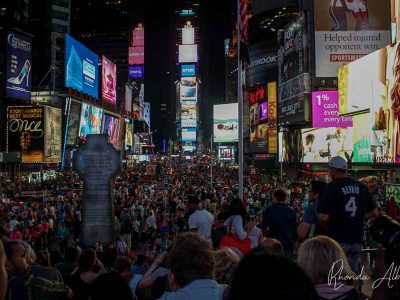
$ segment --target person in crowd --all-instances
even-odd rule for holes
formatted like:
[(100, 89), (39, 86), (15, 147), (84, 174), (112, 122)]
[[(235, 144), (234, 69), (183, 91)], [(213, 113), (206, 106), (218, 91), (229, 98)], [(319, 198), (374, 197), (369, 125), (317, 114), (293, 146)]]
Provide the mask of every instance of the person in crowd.
[(71, 248), (67, 248), (64, 261), (59, 263), (55, 264), (55, 267), (58, 269), (62, 276), (64, 282), (69, 286), (72, 278), (71, 275), (74, 270), (78, 267), (77, 263), (77, 259), (79, 255), (79, 251), (75, 248), (69, 247)]
[[(154, 282), (157, 278), (165, 276), (168, 274), (168, 270), (165, 266), (165, 261), (164, 261), (167, 255), (167, 252), (162, 252), (155, 257), (150, 267), (141, 279), (138, 285), (139, 288), (144, 289), (151, 288)], [(156, 253), (152, 253), (149, 257), (149, 259), (152, 255), (154, 257)]]
[(188, 222), (188, 226), (191, 232), (195, 232), (201, 237), (205, 238), (207, 240), (212, 244), (211, 233), (214, 221), (214, 216), (209, 212), (207, 210), (200, 207), (200, 201), (198, 197), (192, 195), (188, 197), (189, 210), (193, 212), (189, 216)]
[[(351, 269), (345, 254), (343, 250), (336, 241), (326, 236), (318, 236), (307, 240), (299, 247), (297, 260), (299, 264), (311, 279), (315, 287), (317, 293), (320, 299), (341, 299), (345, 300), (350, 299), (367, 299), (354, 286), (356, 275)], [(339, 273), (342, 278), (348, 278), (348, 281), (337, 277)], [(309, 263), (311, 262), (318, 262), (316, 263)]]
[(297, 219), (295, 211), (290, 207), (287, 204), (288, 197), (286, 192), (281, 189), (277, 189), (273, 194), (272, 201), (272, 205), (267, 208), (263, 213), (263, 217), (261, 227), (267, 231), (267, 236), (271, 238), (275, 238), (281, 242), (284, 248), (285, 254), (290, 256), (293, 252), (294, 243), (297, 238)]
[(319, 200), (327, 184), (323, 181), (311, 181), (308, 191), (308, 196), (309, 204), (305, 210), (302, 222), (299, 225), (297, 230), (299, 239), (304, 239), (316, 235), (320, 233), (318, 226), (319, 222), (318, 219), (318, 215), (316, 209), (318, 204), (318, 200)]
[(169, 252), (167, 258), (168, 272), (168, 279), (172, 292), (167, 292), (159, 299), (164, 300), (174, 300), (178, 299), (193, 300), (207, 299), (210, 300), (218, 300), (223, 299), (224, 292), (226, 285), (218, 284), (215, 280), (215, 262), (210, 244), (196, 234), (187, 232), (178, 235)]
[(213, 254), (216, 263), (215, 274), (216, 281), (221, 284), (230, 284), (232, 279), (233, 273), (236, 268), (242, 257), (238, 253), (233, 250), (229, 248), (225, 248), (220, 250), (214, 251)]
[(6, 263), (7, 259), (3, 244), (0, 238), (0, 300), (5, 300), (7, 289), (8, 276), (6, 268)]
[(261, 248), (269, 254), (271, 255), (282, 256), (284, 255), (284, 249), (282, 243), (278, 240), (270, 238), (266, 238), (262, 243), (260, 246)]
[(319, 199), (317, 210), (322, 228), (327, 234), (341, 245), (347, 255), (349, 263), (353, 271), (358, 273), (358, 266), (362, 247), (364, 232), (364, 217), (370, 218), (376, 217), (378, 213), (374, 202), (366, 186), (359, 182), (349, 178), (347, 172), (347, 161), (339, 155), (331, 159), (329, 163), (329, 172), (332, 182), (327, 185), (320, 200)]
[[(287, 257), (270, 255), (265, 250), (253, 250), (240, 261), (234, 273), (227, 299), (232, 300), (252, 299), (253, 300), (275, 299), (284, 300), (312, 300), (317, 298), (312, 282), (302, 269), (294, 262)], [(254, 270), (262, 270), (262, 276)]]

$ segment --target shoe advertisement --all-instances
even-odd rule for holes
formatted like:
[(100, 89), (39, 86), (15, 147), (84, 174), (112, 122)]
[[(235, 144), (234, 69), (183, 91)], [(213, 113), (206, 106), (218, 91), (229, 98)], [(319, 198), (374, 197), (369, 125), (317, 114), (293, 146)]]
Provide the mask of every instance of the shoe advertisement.
[(349, 63), (383, 47), (391, 43), (390, 5), (389, 1), (342, 0), (314, 0), (315, 45), (316, 73), (316, 77), (336, 77), (338, 68), (345, 64)]
[(12, 98), (26, 100), (31, 100), (31, 81), (32, 75), (31, 71), (32, 67), (32, 39), (14, 32), (8, 32), (7, 37), (7, 69), (6, 74), (7, 78), (6, 83), (6, 96)]

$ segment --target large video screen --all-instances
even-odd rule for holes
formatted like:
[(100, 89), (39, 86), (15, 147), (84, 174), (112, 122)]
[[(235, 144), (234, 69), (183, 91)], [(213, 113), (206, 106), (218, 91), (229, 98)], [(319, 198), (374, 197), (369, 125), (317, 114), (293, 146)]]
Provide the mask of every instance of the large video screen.
[(194, 44), (194, 29), (193, 27), (190, 27), (186, 28), (182, 28), (182, 44)]
[(217, 142), (233, 142), (238, 140), (238, 103), (229, 103), (231, 104), (214, 105), (213, 121), (213, 125), (214, 141)]
[(144, 29), (134, 29), (133, 31), (132, 29), (132, 34), (131, 47), (144, 46)]
[(144, 46), (138, 46), (134, 47), (129, 47), (129, 51), (128, 60), (129, 65), (143, 65), (144, 63)]
[(101, 129), (103, 114), (103, 109), (90, 105), (86, 103), (82, 103), (81, 117), (80, 121), (79, 134), (80, 137), (84, 137), (88, 134), (99, 134), (101, 133)]
[(182, 64), (181, 67), (181, 77), (192, 77), (196, 76), (196, 65), (194, 64)]
[(32, 38), (13, 32), (7, 32), (7, 46), (6, 69), (6, 96), (12, 98), (27, 100), (31, 100), (32, 76)]
[(65, 86), (72, 88), (94, 97), (94, 98), (98, 98), (98, 86), (99, 76), (98, 65), (99, 59), (97, 55), (66, 33), (66, 59), (65, 68), (66, 72), (65, 77)]
[(129, 78), (135, 79), (139, 78), (143, 78), (144, 74), (144, 66), (138, 65), (136, 66), (129, 66), (128, 68), (129, 74)]
[(235, 147), (233, 146), (219, 146), (218, 149), (218, 160), (225, 161), (234, 161), (235, 159)]
[(325, 127), (352, 127), (353, 125), (351, 117), (347, 117), (341, 116), (339, 114), (338, 95), (338, 91), (317, 91), (312, 93), (312, 125), (314, 128)]
[(197, 48), (197, 44), (193, 44), (195, 45), (179, 45), (179, 63), (195, 63), (198, 61)]
[(195, 142), (196, 140), (196, 128), (182, 128), (182, 142)]
[(105, 100), (109, 102), (114, 105), (116, 104), (116, 96), (117, 74), (117, 69), (116, 64), (115, 64), (110, 60), (103, 55), (102, 58), (102, 94), (103, 100)]
[(262, 102), (264, 103), (260, 103), (258, 109), (259, 109), (258, 114), (258, 119), (259, 121), (263, 121), (268, 120), (268, 102)]
[(102, 132), (103, 134), (107, 134), (109, 138), (109, 142), (113, 145), (116, 146), (118, 142), (120, 127), (120, 120), (118, 117), (114, 117), (110, 115), (106, 114), (104, 114), (103, 128)]
[(258, 126), (254, 126), (250, 127), (250, 152), (255, 153), (267, 153), (268, 151), (268, 126), (265, 122), (265, 124), (259, 124)]
[(74, 146), (77, 142), (78, 133), (80, 120), (81, 110), (81, 105), (79, 102), (71, 101), (70, 111), (69, 118), (68, 128), (67, 141), (67, 145), (70, 146)]
[[(197, 108), (196, 104), (182, 104), (181, 107), (181, 119), (182, 125), (185, 124), (197, 124)], [(182, 126), (185, 127), (190, 127), (188, 126)], [(194, 127), (196, 126), (191, 126)]]
[(258, 103), (256, 103), (251, 106), (250, 107), (250, 126), (253, 126), (258, 125), (259, 119), (259, 108)]

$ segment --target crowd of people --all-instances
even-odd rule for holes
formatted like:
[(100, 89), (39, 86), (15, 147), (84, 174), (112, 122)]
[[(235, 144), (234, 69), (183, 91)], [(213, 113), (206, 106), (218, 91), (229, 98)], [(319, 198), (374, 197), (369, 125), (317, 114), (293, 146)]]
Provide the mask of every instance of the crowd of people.
[[(380, 187), (372, 184), (366, 185), (348, 177), (346, 160), (336, 156), (329, 163), (330, 183), (320, 180), (291, 183), (272, 180), (267, 184), (246, 184), (243, 200), (239, 198), (237, 187), (237, 169), (226, 166), (215, 166), (214, 171), (215, 182), (211, 185), (207, 163), (173, 163), (167, 159), (160, 161), (156, 176), (146, 176), (146, 164), (140, 164), (123, 170), (114, 181), (113, 203), (115, 242), (107, 244), (96, 243), (90, 248), (83, 248), (81, 238), (82, 210), (82, 195), (80, 179), (72, 173), (63, 173), (56, 179), (37, 183), (15, 182), (3, 175), (0, 188), (0, 300), (59, 299), (95, 300), (100, 299), (253, 299), (368, 299), (362, 289), (363, 285), (370, 284), (390, 267), (382, 246), (372, 253), (367, 275), (360, 259), (363, 249), (378, 247), (366, 229), (370, 220), (387, 213), (394, 219), (398, 218), (399, 204), (385, 202)], [(377, 299), (399, 299), (398, 278), (391, 277), (388, 283), (378, 284), (368, 296)], [(29, 190), (53, 191), (37, 199), (21, 197), (21, 192)], [(165, 171), (170, 168), (174, 169), (172, 174)]]

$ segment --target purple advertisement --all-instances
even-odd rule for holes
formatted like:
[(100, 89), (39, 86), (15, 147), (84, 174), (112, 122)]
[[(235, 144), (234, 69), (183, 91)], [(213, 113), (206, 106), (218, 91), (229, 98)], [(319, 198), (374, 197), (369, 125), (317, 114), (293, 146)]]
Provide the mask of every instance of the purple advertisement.
[(144, 67), (139, 65), (140, 66), (129, 66), (129, 77), (132, 78), (143, 78), (144, 72)]
[(344, 117), (339, 115), (338, 96), (338, 91), (318, 91), (312, 93), (312, 125), (314, 128), (327, 127), (353, 127), (352, 117)]
[(259, 104), (259, 111), (258, 115), (259, 117), (259, 121), (269, 120), (268, 119), (268, 102), (264, 102)]
[(31, 96), (31, 88), (32, 86), (31, 81), (32, 75), (31, 71), (32, 67), (32, 39), (14, 32), (8, 32), (7, 37), (7, 58), (6, 62), (7, 66), (6, 75), (6, 96), (12, 98), (27, 100), (30, 100)]

